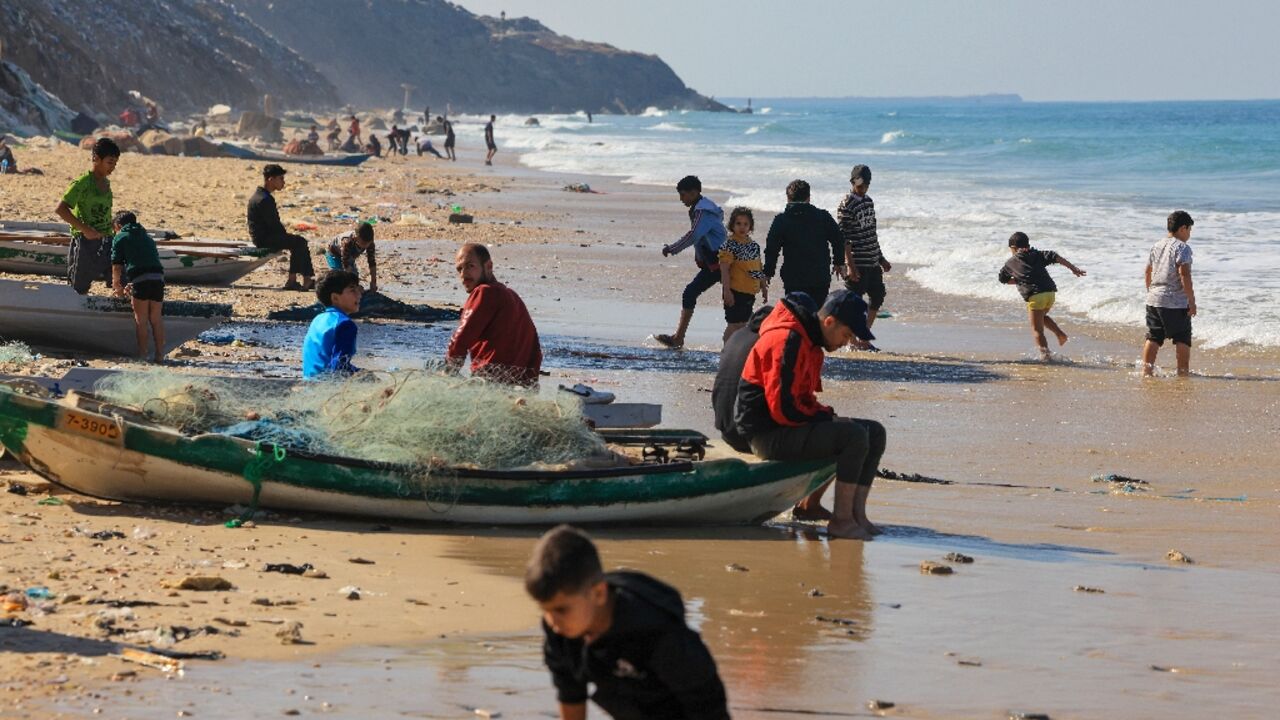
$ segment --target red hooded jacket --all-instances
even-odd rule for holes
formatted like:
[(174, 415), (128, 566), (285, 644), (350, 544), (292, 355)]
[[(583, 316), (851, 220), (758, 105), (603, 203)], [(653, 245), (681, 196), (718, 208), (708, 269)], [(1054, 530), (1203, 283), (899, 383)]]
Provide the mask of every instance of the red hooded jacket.
[(820, 374), (825, 357), (821, 327), (816, 308), (798, 301), (791, 295), (781, 300), (760, 326), (759, 338), (748, 355), (739, 384), (735, 415), (735, 425), (738, 432), (746, 438), (781, 426), (794, 427), (813, 422), (830, 421), (834, 416), (833, 409), (818, 402), (815, 394), (822, 390)]

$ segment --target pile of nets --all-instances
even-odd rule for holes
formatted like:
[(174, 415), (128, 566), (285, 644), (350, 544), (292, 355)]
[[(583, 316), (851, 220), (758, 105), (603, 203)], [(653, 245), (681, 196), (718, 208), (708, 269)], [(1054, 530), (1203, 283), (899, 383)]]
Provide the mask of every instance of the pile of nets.
[(363, 373), (347, 378), (302, 382), (206, 377), (176, 374), (165, 370), (120, 372), (102, 379), (94, 389), (106, 401), (140, 409), (153, 422), (179, 428), (187, 433), (220, 432), (316, 453), (407, 465), (424, 471), (452, 467), (499, 469), (562, 465), (608, 453), (603, 440), (584, 423), (578, 398), (564, 392), (547, 399), (511, 386), (429, 370)]
[(29, 346), (19, 341), (8, 342), (0, 343), (0, 365), (19, 365), (31, 362), (35, 358)]

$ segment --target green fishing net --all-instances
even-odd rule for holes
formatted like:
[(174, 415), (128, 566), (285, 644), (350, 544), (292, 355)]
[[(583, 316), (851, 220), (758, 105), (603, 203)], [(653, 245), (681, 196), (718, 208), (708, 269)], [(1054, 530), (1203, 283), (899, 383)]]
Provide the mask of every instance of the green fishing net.
[(0, 343), (0, 365), (18, 365), (25, 364), (32, 361), (34, 357), (30, 347), (19, 341), (13, 341)]
[(425, 470), (449, 467), (504, 469), (569, 463), (606, 452), (603, 440), (584, 423), (578, 398), (563, 392), (549, 398), (505, 384), (430, 370), (361, 373), (349, 377), (300, 382), (206, 377), (178, 374), (168, 370), (127, 371), (111, 375), (96, 383), (95, 392), (109, 402), (141, 409), (151, 421), (190, 433), (223, 432), (323, 454), (410, 465)]

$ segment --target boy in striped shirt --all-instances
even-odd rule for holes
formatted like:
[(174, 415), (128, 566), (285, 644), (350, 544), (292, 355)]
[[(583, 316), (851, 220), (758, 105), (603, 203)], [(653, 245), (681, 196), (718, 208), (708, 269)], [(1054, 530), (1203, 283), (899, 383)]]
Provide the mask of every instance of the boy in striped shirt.
[[(886, 297), (884, 274), (891, 270), (891, 264), (883, 255), (878, 241), (877, 222), (873, 200), (867, 194), (871, 181), (871, 172), (868, 166), (860, 164), (853, 167), (850, 179), (852, 188), (838, 207), (837, 219), (844, 242), (848, 272), (846, 287), (861, 296), (865, 295), (868, 307), (867, 326), (871, 327)], [(878, 351), (876, 347), (868, 342), (855, 338), (853, 346), (861, 350)]]

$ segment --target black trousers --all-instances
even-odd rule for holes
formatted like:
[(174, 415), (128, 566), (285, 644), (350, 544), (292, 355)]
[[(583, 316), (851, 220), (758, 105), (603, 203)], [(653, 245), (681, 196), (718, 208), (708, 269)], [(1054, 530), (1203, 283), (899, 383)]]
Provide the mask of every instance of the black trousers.
[(255, 246), (261, 248), (280, 251), (288, 250), (290, 254), (289, 272), (299, 274), (305, 277), (311, 277), (315, 274), (309, 250), (308, 241), (302, 236), (290, 234), (286, 234), (281, 238), (272, 238), (254, 242)]
[(831, 421), (815, 422), (796, 427), (779, 427), (753, 436), (750, 441), (753, 453), (762, 459), (787, 461), (835, 458), (837, 463), (836, 481), (870, 487), (876, 476), (881, 458), (885, 450), (887, 438), (885, 428), (879, 422), (863, 419), (838, 417)]

